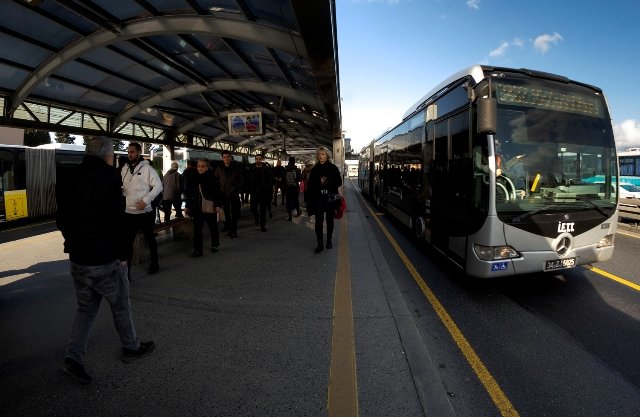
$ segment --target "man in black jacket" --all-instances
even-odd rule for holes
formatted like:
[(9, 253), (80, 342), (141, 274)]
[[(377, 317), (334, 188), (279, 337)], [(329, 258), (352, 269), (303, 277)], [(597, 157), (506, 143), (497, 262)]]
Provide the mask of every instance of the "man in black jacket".
[(220, 190), (222, 194), (222, 205), (225, 216), (225, 224), (227, 232), (226, 238), (238, 238), (237, 225), (241, 212), (240, 194), (243, 181), (241, 169), (233, 159), (229, 150), (223, 150), (221, 153), (223, 163), (216, 167), (214, 174), (218, 181)]
[(58, 203), (57, 224), (64, 237), (64, 251), (69, 254), (71, 273), (75, 286), (78, 306), (62, 370), (83, 384), (92, 381), (83, 366), (90, 331), (104, 297), (111, 307), (114, 324), (123, 345), (121, 359), (127, 363), (151, 353), (155, 346), (153, 342), (140, 342), (137, 336), (131, 312), (126, 260), (127, 252), (122, 220), (124, 209), (120, 182), (113, 166), (114, 160), (113, 142), (107, 138), (94, 138), (87, 144), (84, 159), (74, 176), (58, 184)]
[(263, 155), (259, 154), (255, 156), (255, 163), (250, 166), (250, 190), (251, 194), (250, 203), (250, 209), (255, 219), (255, 224), (260, 226), (262, 232), (266, 232), (266, 214), (268, 210), (272, 194), (273, 184), (273, 177), (271, 169), (263, 161)]

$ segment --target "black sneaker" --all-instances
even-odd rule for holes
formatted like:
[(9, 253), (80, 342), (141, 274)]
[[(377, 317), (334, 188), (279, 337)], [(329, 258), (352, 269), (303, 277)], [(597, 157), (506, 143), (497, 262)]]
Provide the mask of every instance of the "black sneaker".
[(265, 226), (262, 226), (261, 229), (262, 232), (266, 232), (267, 230)]
[(157, 264), (153, 264), (148, 268), (147, 273), (150, 275), (157, 273), (159, 270), (159, 265)]
[(190, 257), (202, 257), (203, 255), (204, 254), (200, 251), (193, 251), (195, 252), (191, 253)]
[(218, 252), (218, 248), (219, 247), (215, 246), (211, 248), (211, 252), (214, 253)]
[(130, 363), (134, 361), (143, 357), (147, 356), (153, 352), (155, 345), (153, 341), (147, 342), (141, 342), (139, 348), (136, 350), (134, 350), (123, 348), (121, 357), (122, 361), (126, 363)]
[(329, 240), (326, 244), (326, 249), (331, 249), (332, 247), (332, 242), (330, 241)]
[(83, 384), (87, 384), (91, 383), (91, 376), (87, 374), (83, 365), (71, 358), (67, 357), (65, 359), (61, 369), (66, 374), (70, 376), (78, 382)]

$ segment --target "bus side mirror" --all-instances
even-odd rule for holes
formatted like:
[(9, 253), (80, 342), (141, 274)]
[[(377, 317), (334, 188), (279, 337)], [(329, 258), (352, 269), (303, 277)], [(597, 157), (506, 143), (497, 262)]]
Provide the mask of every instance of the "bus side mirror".
[(495, 134), (497, 129), (497, 102), (495, 98), (489, 98), (483, 97), (477, 99), (477, 114), (478, 118), (477, 125), (477, 130), (479, 134)]

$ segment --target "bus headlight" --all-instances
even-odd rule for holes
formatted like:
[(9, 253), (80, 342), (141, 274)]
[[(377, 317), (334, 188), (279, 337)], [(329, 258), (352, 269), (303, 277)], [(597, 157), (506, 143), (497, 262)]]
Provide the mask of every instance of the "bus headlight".
[(520, 257), (520, 253), (513, 248), (509, 246), (499, 246), (495, 247), (491, 246), (485, 246), (474, 244), (474, 251), (476, 255), (479, 259), (487, 261), (516, 258)]
[(607, 235), (600, 240), (597, 245), (597, 248), (612, 246), (613, 246), (614, 242), (614, 235), (612, 234), (608, 235)]

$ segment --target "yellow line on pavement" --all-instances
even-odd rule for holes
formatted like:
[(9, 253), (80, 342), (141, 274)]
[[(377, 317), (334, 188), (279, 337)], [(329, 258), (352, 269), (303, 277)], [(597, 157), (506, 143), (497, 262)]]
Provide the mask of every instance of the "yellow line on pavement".
[(388, 240), (394, 248), (404, 264), (432, 306), (442, 322), (447, 329), (459, 348), (485, 388), (503, 417), (517, 417), (519, 414), (486, 367), (446, 310), (432, 291), (387, 229), (369, 206), (367, 206), (373, 217)]
[(591, 265), (585, 265), (586, 268), (592, 271), (605, 277), (615, 281), (631, 288), (637, 291), (640, 291), (640, 285), (634, 283), (617, 276), (608, 272), (595, 267)]
[(356, 368), (351, 287), (350, 276), (347, 216), (341, 219), (334, 301), (332, 342), (327, 411), (329, 417), (355, 417), (359, 415), (358, 406)]

